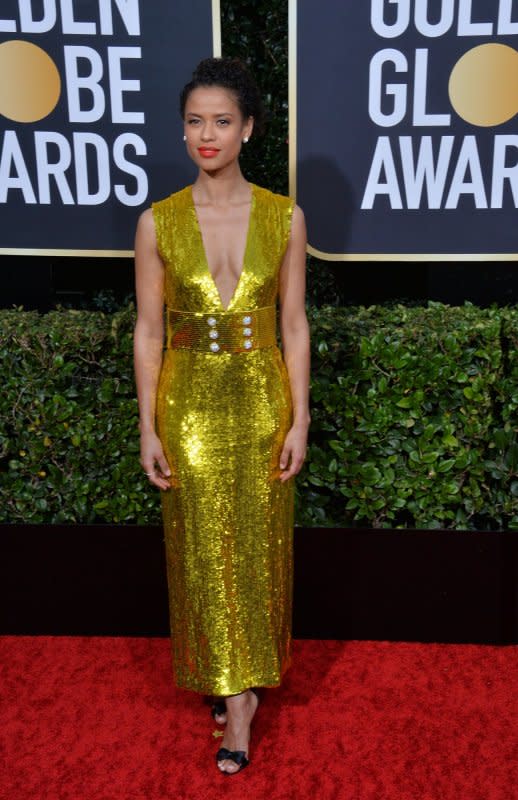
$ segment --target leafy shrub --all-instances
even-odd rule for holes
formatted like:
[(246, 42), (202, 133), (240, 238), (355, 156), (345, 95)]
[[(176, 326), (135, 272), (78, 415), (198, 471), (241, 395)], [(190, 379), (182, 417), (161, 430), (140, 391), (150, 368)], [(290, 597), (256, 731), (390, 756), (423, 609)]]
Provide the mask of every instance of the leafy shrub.
[[(310, 309), (312, 336), (312, 423), (308, 459), (297, 483), (297, 522), (304, 525), (474, 529), (518, 528), (518, 309), (452, 308), (434, 303), (425, 308), (393, 307)], [(132, 370), (133, 308), (113, 313), (58, 310), (45, 315), (19, 310), (0, 311), (0, 363), (4, 386), (0, 401), (0, 522), (156, 523), (160, 521), (159, 494), (150, 487), (138, 463), (137, 407)]]
[(14, 522), (129, 522), (142, 523), (157, 519), (157, 499), (151, 492), (138, 464), (137, 408), (132, 373), (132, 310), (106, 315), (99, 312), (57, 311), (44, 315), (13, 310), (1, 312), (0, 361), (4, 384), (0, 430), (0, 495), (2, 499), (0, 520)]
[(490, 515), (499, 523), (518, 530), (518, 353), (518, 315), (512, 310), (506, 309), (501, 312), (502, 316), (502, 334), (501, 338), (503, 367), (501, 380), (496, 385), (496, 397), (497, 419), (491, 438), (488, 443), (489, 457), (486, 465), (489, 472), (489, 478), (493, 503)]
[[(511, 407), (518, 389), (518, 370), (512, 374), (505, 368), (502, 353), (503, 330), (518, 332), (516, 311), (483, 310), (467, 305), (461, 309), (432, 303), (426, 308), (322, 309), (313, 313), (313, 344), (316, 366), (312, 395), (314, 423), (309, 458), (299, 484), (299, 514), (304, 524), (368, 525), (374, 527), (416, 527), (491, 528), (517, 524), (518, 499), (508, 493), (516, 488), (516, 461), (512, 443), (516, 433), (516, 407)], [(495, 446), (500, 459), (495, 463)], [(496, 400), (500, 393), (506, 402)]]

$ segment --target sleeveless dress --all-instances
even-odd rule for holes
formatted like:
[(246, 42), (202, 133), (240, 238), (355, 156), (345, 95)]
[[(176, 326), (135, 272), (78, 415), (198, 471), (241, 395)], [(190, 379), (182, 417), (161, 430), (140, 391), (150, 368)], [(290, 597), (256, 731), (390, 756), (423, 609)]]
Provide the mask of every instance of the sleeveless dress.
[(287, 371), (276, 341), (276, 309), (280, 268), (289, 238), (293, 205), (290, 199), (252, 184), (252, 199), (242, 273), (228, 307), (224, 307), (209, 269), (190, 186), (152, 205), (159, 252), (164, 263), (167, 343), (157, 391), (157, 430), (172, 472), (171, 489), (161, 493), (167, 566), (173, 671), (177, 686), (213, 695), (232, 695), (252, 686), (277, 686), (290, 663), (291, 635), (294, 479), (280, 483), (279, 459), (285, 437), (292, 423), (292, 405)]

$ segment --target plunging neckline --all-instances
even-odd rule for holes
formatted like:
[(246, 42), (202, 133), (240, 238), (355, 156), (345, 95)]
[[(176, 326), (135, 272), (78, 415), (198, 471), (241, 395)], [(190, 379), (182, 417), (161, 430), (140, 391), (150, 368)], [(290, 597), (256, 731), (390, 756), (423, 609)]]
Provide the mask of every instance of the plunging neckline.
[(193, 186), (190, 186), (190, 199), (197, 232), (203, 255), (204, 267), (208, 275), (215, 290), (221, 309), (225, 312), (229, 310), (237, 295), (247, 266), (247, 258), (248, 254), (254, 209), (255, 209), (255, 184), (249, 183), (251, 191), (250, 206), (249, 214), (246, 232), (245, 246), (241, 263), (241, 269), (227, 306), (224, 306), (220, 292), (210, 268), (202, 232), (202, 230), (192, 192)]

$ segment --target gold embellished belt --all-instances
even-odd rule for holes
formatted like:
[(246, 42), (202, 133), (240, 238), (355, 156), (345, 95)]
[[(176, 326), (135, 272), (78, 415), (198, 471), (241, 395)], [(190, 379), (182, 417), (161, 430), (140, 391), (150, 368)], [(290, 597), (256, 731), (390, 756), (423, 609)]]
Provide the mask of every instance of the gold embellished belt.
[(167, 349), (185, 349), (216, 354), (225, 352), (234, 353), (248, 352), (253, 350), (272, 346), (276, 344), (276, 306), (269, 306), (249, 311), (215, 312), (208, 313), (188, 312), (167, 308)]

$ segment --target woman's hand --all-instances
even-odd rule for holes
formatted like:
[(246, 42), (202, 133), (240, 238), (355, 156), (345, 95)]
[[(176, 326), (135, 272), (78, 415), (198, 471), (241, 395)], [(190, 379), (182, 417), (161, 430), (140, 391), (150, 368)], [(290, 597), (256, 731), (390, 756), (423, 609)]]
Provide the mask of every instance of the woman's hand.
[(170, 488), (171, 482), (167, 479), (171, 476), (171, 472), (163, 451), (162, 445), (159, 438), (154, 431), (151, 432), (141, 433), (140, 442), (140, 451), (141, 455), (140, 462), (150, 482), (162, 490), (166, 490)]
[(281, 471), (280, 479), (283, 483), (299, 472), (302, 467), (306, 454), (307, 443), (308, 425), (304, 424), (294, 424), (288, 432), (284, 444), (281, 454), (279, 464)]

